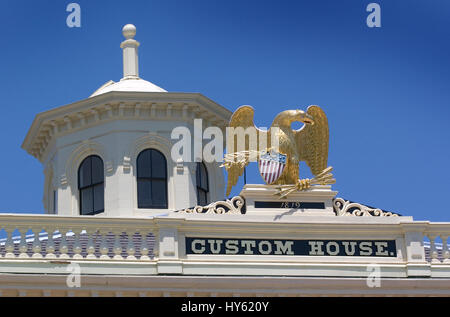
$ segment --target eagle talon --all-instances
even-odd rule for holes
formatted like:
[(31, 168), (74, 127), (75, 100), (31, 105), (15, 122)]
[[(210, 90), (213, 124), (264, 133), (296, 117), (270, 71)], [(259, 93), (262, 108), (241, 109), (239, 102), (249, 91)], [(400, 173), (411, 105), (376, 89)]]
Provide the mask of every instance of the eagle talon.
[(307, 189), (311, 186), (311, 182), (310, 179), (298, 179), (297, 182), (296, 186), (297, 190), (302, 191)]

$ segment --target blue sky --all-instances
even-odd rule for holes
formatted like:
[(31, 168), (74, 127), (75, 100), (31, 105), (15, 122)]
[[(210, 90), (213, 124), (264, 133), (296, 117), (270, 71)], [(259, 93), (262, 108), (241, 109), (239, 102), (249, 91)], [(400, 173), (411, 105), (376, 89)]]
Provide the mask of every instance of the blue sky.
[[(260, 126), (268, 126), (279, 111), (318, 104), (326, 111), (330, 127), (330, 143), (329, 164), (333, 166), (337, 182), (333, 187), (340, 197), (412, 216), (417, 220), (449, 221), (447, 202), (450, 191), (449, 180), (450, 134), (448, 126), (450, 117), (450, 5), (448, 0), (369, 1), (351, 0), (305, 1), (209, 0), (119, 1), (77, 0), (81, 7), (81, 28), (67, 28), (66, 23), (66, 7), (71, 1), (37, 1), (3, 0), (0, 12), (2, 49), (0, 53), (0, 80), (3, 114), (0, 118), (2, 149), (0, 160), (3, 174), (0, 180), (1, 212), (42, 213), (43, 170), (39, 162), (19, 148), (36, 114), (60, 106), (85, 98), (108, 80), (118, 80), (122, 77), (121, 27), (129, 22), (136, 25), (140, 49), (140, 76), (170, 91), (199, 92), (233, 111), (243, 104), (252, 105), (256, 110), (255, 123)], [(382, 28), (368, 28), (366, 24), (366, 7), (372, 1), (381, 5)], [(247, 182), (262, 183), (256, 167), (252, 165), (247, 173)], [(309, 176), (303, 167), (301, 175)]]

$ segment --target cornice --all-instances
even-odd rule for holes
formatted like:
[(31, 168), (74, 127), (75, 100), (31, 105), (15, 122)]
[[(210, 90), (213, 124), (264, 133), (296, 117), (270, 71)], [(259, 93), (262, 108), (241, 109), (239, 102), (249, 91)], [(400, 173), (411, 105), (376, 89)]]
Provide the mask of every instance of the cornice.
[(180, 92), (176, 93), (160, 92), (109, 92), (104, 94), (86, 99), (37, 114), (22, 144), (22, 148), (41, 161), (54, 135), (66, 134), (112, 120), (134, 120), (138, 119), (147, 120), (152, 119), (189, 121), (195, 118), (203, 118), (211, 124), (224, 129), (233, 113), (227, 109), (199, 93), (188, 93)]

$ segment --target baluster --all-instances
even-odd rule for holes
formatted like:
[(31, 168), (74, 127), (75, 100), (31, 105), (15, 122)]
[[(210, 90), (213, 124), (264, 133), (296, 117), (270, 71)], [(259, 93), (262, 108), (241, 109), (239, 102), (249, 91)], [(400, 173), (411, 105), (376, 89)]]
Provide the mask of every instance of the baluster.
[(83, 259), (83, 256), (81, 255), (82, 249), (81, 245), (80, 236), (81, 233), (80, 229), (75, 229), (71, 231), (74, 233), (74, 237), (73, 250), (74, 254), (72, 258), (75, 259)]
[(120, 236), (122, 232), (119, 230), (114, 230), (113, 233), (115, 236), (115, 241), (113, 249), (114, 255), (113, 259), (119, 260), (123, 260), (123, 259), (122, 255), (121, 257), (122, 247), (120, 243)]
[(47, 237), (46, 253), (45, 258), (51, 259), (55, 259), (56, 258), (55, 251), (55, 246), (53, 238), (54, 232), (54, 231), (51, 227), (49, 230), (48, 226), (45, 230), (47, 232), (48, 238)]
[(149, 246), (147, 240), (147, 236), (148, 232), (144, 231), (142, 231), (140, 232), (141, 238), (141, 246), (140, 251), (141, 255), (140, 260), (150, 260), (150, 257), (148, 256), (150, 247)]
[(448, 235), (441, 235), (441, 237), (443, 245), (442, 253), (443, 259), (443, 263), (450, 263), (450, 258), (449, 260), (450, 254), (450, 253), (448, 245)]
[(68, 229), (62, 228), (63, 229), (59, 229), (60, 235), (61, 233), (61, 241), (59, 249), (60, 249), (60, 254), (59, 258), (62, 259), (69, 259), (70, 257), (68, 254), (68, 247), (67, 236)]
[(34, 234), (34, 239), (32, 247), (33, 252), (32, 257), (33, 258), (43, 258), (42, 254), (40, 253), (42, 249), (41, 243), (39, 237), (39, 235), (41, 228), (37, 228), (35, 226), (32, 230)]
[(109, 230), (100, 230), (101, 237), (100, 252), (101, 254), (100, 259), (104, 259), (109, 260), (110, 258), (108, 254), (109, 250), (107, 242), (107, 236), (109, 232)]
[(6, 241), (5, 244), (5, 248), (6, 252), (5, 254), (5, 258), (15, 258), (14, 249), (14, 244), (12, 238), (14, 230), (14, 228), (11, 228), (11, 230), (8, 234), (7, 228), (5, 228), (5, 232), (6, 232), (8, 236)]
[(440, 263), (440, 262), (438, 258), (438, 252), (435, 245), (435, 240), (437, 236), (438, 235), (433, 234), (429, 234), (428, 237), (430, 241), (430, 250), (431, 262), (434, 263)]
[(126, 259), (129, 260), (137, 260), (135, 256), (135, 247), (133, 239), (134, 233), (128, 233), (129, 229), (126, 232), (127, 239), (128, 241), (127, 248), (126, 250), (128, 255)]
[(88, 242), (86, 248), (87, 254), (86, 258), (89, 259), (96, 259), (95, 250), (95, 246), (93, 238), (93, 236), (97, 231), (97, 229), (94, 230), (89, 228), (85, 230), (88, 237)]
[(26, 239), (26, 233), (28, 232), (28, 228), (26, 227), (21, 227), (23, 228), (18, 228), (19, 232), (20, 232), (21, 238), (19, 246), (19, 252), (20, 250), (19, 258), (29, 258), (29, 257), (28, 253), (27, 255), (28, 247)]

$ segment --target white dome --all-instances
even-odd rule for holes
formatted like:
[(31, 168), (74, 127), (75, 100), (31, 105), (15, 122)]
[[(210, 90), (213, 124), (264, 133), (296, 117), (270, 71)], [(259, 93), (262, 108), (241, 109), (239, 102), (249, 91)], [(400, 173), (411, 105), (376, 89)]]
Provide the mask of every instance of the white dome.
[(123, 51), (123, 77), (119, 82), (109, 81), (96, 90), (90, 97), (94, 97), (106, 93), (114, 91), (119, 92), (167, 92), (166, 90), (148, 81), (139, 78), (138, 63), (138, 52), (139, 42), (133, 39), (136, 33), (136, 27), (131, 24), (127, 24), (121, 29), (126, 40), (122, 42), (120, 46)]
[(141, 92), (168, 92), (160, 87), (148, 81), (141, 79), (125, 79), (115, 83), (114, 81), (110, 81), (105, 84), (95, 91), (90, 97), (94, 97), (108, 92), (115, 91)]

